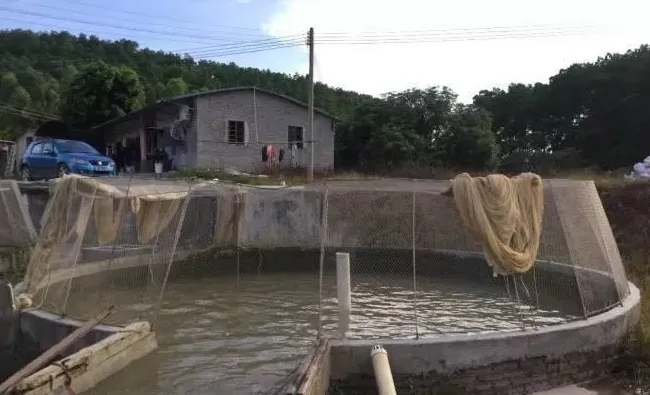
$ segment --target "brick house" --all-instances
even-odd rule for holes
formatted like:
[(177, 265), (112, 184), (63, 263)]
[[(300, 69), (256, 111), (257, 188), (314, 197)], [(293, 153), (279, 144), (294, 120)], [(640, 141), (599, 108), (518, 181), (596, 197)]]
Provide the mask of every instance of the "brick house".
[[(249, 172), (260, 170), (271, 163), (275, 166), (285, 167), (290, 166), (307, 167), (310, 160), (310, 138), (307, 134), (308, 105), (286, 96), (254, 87), (238, 87), (190, 94), (163, 100), (93, 128), (106, 136), (107, 150), (115, 158), (119, 165), (130, 166), (141, 172), (153, 172), (154, 153), (166, 152), (166, 170), (193, 167), (227, 168)], [(334, 138), (336, 119), (321, 110), (314, 109), (314, 164), (316, 169), (328, 169), (334, 167)], [(273, 157), (265, 162), (262, 153), (268, 146), (272, 146)]]

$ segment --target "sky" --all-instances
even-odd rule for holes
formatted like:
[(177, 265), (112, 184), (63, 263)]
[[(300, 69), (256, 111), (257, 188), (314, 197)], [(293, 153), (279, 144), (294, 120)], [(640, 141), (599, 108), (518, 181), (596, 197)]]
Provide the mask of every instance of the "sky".
[(307, 73), (308, 55), (304, 39), (309, 28), (314, 27), (315, 79), (329, 85), (374, 95), (416, 87), (447, 86), (459, 94), (459, 101), (468, 102), (482, 89), (505, 88), (512, 82), (532, 83), (547, 82), (549, 77), (573, 63), (591, 61), (610, 52), (623, 52), (650, 41), (650, 25), (642, 19), (650, 10), (650, 2), (643, 0), (544, 0), (458, 0), (450, 1), (428, 0), (194, 0), (175, 1), (168, 0), (0, 0), (0, 28), (26, 28), (38, 30), (68, 30), (74, 33), (94, 34), (105, 39), (129, 38), (138, 41), (144, 47), (190, 54), (195, 57), (290, 73)]

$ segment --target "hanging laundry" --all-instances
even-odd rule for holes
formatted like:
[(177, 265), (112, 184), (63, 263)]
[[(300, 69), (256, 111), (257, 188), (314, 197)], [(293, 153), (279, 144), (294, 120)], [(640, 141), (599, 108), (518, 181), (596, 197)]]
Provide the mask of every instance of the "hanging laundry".
[(285, 150), (284, 149), (280, 149), (279, 152), (278, 159), (281, 163), (283, 161), (285, 153)]
[(267, 154), (270, 159), (271, 159), (275, 156), (276, 150), (274, 146), (273, 145), (269, 145), (268, 147), (267, 145)]
[(268, 158), (268, 155), (267, 146), (263, 146), (262, 149), (262, 162), (267, 162)]

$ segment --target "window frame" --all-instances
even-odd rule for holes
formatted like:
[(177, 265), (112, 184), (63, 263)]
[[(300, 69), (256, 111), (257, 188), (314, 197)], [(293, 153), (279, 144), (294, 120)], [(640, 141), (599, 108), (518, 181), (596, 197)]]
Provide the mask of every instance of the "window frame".
[[(35, 155), (42, 155), (43, 153), (43, 147), (44, 143), (42, 142), (38, 142), (34, 143), (30, 150), (30, 154)], [(36, 148), (39, 147), (41, 151), (37, 152), (36, 153)]]
[[(305, 130), (304, 126), (300, 125), (287, 125), (287, 139), (289, 148), (291, 148), (292, 144), (296, 144), (297, 149), (304, 149), (304, 134)], [(292, 136), (291, 130), (300, 130), (300, 139), (296, 139), (296, 135)]]
[[(46, 141), (42, 143), (43, 148), (42, 153), (44, 155), (48, 155), (48, 153), (55, 153), (55, 147), (52, 141)], [(48, 147), (49, 145), (49, 151), (46, 151), (46, 147)]]
[[(228, 119), (227, 122), (227, 130), (226, 132), (228, 144), (235, 145), (246, 145), (247, 141), (246, 130), (246, 122), (239, 120), (232, 120)], [(239, 141), (238, 136), (240, 132), (237, 127), (237, 126), (241, 125), (241, 141)], [(234, 138), (234, 139), (231, 138), (234, 131)], [(233, 129), (232, 125), (234, 125), (234, 130)]]

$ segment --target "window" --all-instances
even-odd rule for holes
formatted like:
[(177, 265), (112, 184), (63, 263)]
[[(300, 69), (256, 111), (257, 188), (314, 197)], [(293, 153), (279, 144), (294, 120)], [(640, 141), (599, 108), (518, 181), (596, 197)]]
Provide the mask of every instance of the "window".
[(303, 136), (303, 127), (299, 126), (288, 126), (288, 137), (289, 147), (291, 147), (291, 145), (295, 143), (297, 148), (302, 150), (304, 141)]
[(228, 142), (231, 144), (245, 144), (245, 122), (241, 121), (228, 121)]
[(41, 143), (36, 143), (32, 148), (31, 153), (34, 154), (42, 154), (43, 150), (43, 144)]
[(58, 152), (63, 153), (73, 153), (96, 154), (94, 155), (100, 154), (93, 147), (88, 144), (84, 142), (78, 141), (65, 140), (63, 141), (57, 141), (57, 148)]
[(43, 143), (42, 146), (43, 154), (51, 155), (53, 152), (53, 146), (51, 142), (45, 142), (47, 143)]

